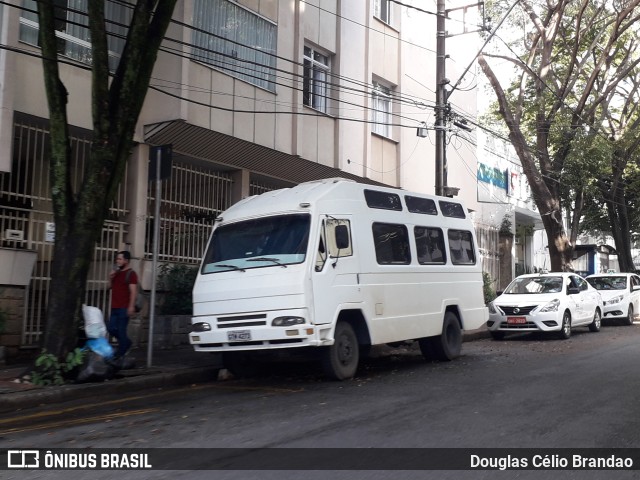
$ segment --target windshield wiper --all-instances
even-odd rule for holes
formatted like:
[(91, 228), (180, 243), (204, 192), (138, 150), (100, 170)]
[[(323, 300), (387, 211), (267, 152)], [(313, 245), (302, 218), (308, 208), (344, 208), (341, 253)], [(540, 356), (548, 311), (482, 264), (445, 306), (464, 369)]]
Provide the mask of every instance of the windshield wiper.
[(287, 268), (286, 264), (281, 263), (279, 259), (270, 258), (266, 257), (260, 257), (256, 258), (252, 258), (247, 260), (248, 262), (265, 261), (269, 261), (274, 263), (285, 268)]
[(214, 265), (214, 267), (218, 267), (229, 268), (234, 270), (238, 270), (243, 272), (247, 271), (246, 270), (235, 265), (223, 264), (216, 264), (218, 265)]

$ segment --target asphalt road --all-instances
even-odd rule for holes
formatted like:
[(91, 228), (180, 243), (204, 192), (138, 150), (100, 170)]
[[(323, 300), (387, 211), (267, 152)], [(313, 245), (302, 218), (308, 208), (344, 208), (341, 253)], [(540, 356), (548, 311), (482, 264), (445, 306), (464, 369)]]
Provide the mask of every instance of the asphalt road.
[[(518, 335), (499, 342), (488, 339), (465, 343), (462, 357), (450, 363), (426, 363), (414, 348), (378, 351), (378, 356), (366, 361), (354, 381), (327, 382), (316, 365), (303, 362), (274, 366), (268, 374), (252, 379), (215, 382), (178, 389), (152, 391), (134, 395), (34, 410), (0, 423), (0, 442), (6, 448), (221, 448), (293, 447), (298, 448), (533, 448), (640, 448), (640, 326), (604, 326), (599, 334), (578, 328), (567, 342), (534, 335)], [(126, 478), (258, 478), (262, 479), (317, 478), (499, 478), (640, 478), (640, 471), (564, 471), (339, 471), (252, 471), (157, 471), (149, 472), (126, 472)], [(86, 478), (87, 472), (2, 472), (2, 478)], [(118, 478), (124, 474), (112, 471), (90, 472), (91, 478)], [(206, 463), (206, 459), (194, 459), (194, 467)]]

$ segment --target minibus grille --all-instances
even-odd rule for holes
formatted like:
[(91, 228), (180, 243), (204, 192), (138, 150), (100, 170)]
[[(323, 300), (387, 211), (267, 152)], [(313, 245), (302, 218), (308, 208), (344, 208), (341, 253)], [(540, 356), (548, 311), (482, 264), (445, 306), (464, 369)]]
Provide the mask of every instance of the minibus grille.
[(264, 314), (254, 314), (252, 315), (247, 315), (224, 317), (218, 317), (217, 322), (218, 328), (232, 328), (256, 326), (265, 326), (267, 323), (266, 319), (268, 315)]

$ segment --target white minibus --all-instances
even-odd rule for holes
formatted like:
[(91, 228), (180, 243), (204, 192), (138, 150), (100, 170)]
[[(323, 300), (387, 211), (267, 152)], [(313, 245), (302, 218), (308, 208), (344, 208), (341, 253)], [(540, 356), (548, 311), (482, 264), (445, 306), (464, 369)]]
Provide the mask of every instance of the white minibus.
[(284, 349), (316, 348), (328, 377), (341, 380), (354, 377), (361, 357), (372, 346), (416, 340), (424, 357), (450, 361), (460, 355), (463, 331), (480, 328), (489, 318), (483, 295), (483, 279), (474, 230), (468, 211), (459, 201), (449, 198), (410, 193), (399, 189), (367, 185), (344, 179), (325, 179), (249, 197), (232, 206), (217, 218), (193, 288), (193, 315), (190, 342), (197, 352), (222, 352), (224, 366), (232, 372), (241, 375), (252, 368), (261, 353)]

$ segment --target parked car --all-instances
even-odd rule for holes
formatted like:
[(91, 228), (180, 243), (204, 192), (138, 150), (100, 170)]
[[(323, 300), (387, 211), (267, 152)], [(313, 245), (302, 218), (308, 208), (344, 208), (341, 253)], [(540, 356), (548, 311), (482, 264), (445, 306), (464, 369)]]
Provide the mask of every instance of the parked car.
[(554, 332), (560, 339), (567, 339), (571, 336), (572, 328), (587, 325), (592, 332), (600, 331), (603, 306), (603, 302), (599, 292), (583, 278), (573, 273), (542, 273), (521, 275), (512, 281), (507, 287), (489, 306), (488, 330), (494, 339), (501, 339), (509, 332)]
[(623, 319), (627, 325), (632, 325), (635, 317), (640, 310), (640, 276), (633, 273), (604, 273), (589, 275), (586, 279), (594, 288), (600, 292), (604, 303), (603, 320), (612, 319)]

